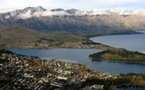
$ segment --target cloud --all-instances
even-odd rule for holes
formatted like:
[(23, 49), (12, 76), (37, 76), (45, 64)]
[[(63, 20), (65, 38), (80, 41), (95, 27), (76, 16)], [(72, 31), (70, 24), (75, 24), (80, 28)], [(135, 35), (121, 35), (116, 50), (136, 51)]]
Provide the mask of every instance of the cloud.
[(137, 3), (141, 3), (145, 1), (143, 0), (88, 0), (90, 1), (86, 0), (81, 0), (81, 1), (78, 6), (85, 7), (87, 7), (94, 8), (92, 7), (97, 8), (97, 7), (100, 8), (114, 7), (122, 7), (128, 4), (130, 8), (131, 5), (129, 4)]
[(134, 7), (134, 4), (138, 4), (136, 6), (140, 7), (138, 6), (142, 3), (145, 3), (145, 0), (50, 0), (51, 2), (55, 2), (60, 3), (55, 7), (59, 7), (62, 8), (60, 7), (69, 8), (77, 8), (86, 9), (101, 8), (107, 8), (122, 7)]
[(50, 6), (55, 6), (59, 3), (55, 2), (52, 2), (52, 0), (3, 0), (5, 1), (1, 0), (0, 1), (0, 7), (3, 8), (17, 7), (22, 8), (30, 6), (34, 7), (39, 6), (47, 6), (52, 7)]
[(111, 4), (109, 3), (113, 4), (122, 3), (120, 4), (126, 3), (130, 3), (139, 2), (143, 0), (101, 0), (101, 1)]
[[(51, 8), (49, 9), (54, 8), (76, 8), (85, 9), (100, 8), (121, 7), (127, 6), (130, 7), (134, 7), (134, 5), (139, 7), (139, 4), (145, 3), (145, 1), (143, 0), (0, 0), (0, 8), (22, 8), (30, 6), (34, 7), (38, 6), (42, 6), (46, 8)], [(137, 4), (137, 5), (134, 4), (138, 3)]]
[(100, 3), (103, 3), (107, 5), (114, 5), (112, 6), (116, 5), (114, 6), (119, 5), (128, 4), (135, 3), (143, 1), (144, 0), (100, 0)]

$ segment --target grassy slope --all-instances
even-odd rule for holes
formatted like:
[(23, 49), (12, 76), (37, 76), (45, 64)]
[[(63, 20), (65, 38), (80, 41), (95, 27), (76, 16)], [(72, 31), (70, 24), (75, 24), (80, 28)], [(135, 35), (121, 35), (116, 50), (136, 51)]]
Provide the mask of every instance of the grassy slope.
[(59, 32), (47, 33), (34, 31), (34, 30), (22, 27), (12, 27), (14, 28), (9, 28), (4, 30), (0, 30), (0, 44), (3, 44), (11, 46), (24, 45), (31, 45), (33, 44), (42, 38), (49, 39), (51, 39), (55, 41), (62, 42), (78, 42), (82, 40), (83, 39), (84, 39), (83, 37), (76, 35), (64, 32)]

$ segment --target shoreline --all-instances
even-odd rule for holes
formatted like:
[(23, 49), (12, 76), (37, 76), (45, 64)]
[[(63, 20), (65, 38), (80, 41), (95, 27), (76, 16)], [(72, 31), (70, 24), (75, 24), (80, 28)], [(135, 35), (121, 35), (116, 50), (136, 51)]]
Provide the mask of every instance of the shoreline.
[[(89, 85), (93, 86), (95, 84), (100, 85), (97, 81), (102, 82), (101, 85), (103, 88), (107, 88), (104, 90), (109, 90), (113, 86), (117, 86), (126, 84), (129, 85), (145, 85), (144, 74), (131, 73), (123, 74), (116, 74), (103, 72), (92, 70), (91, 70), (84, 64), (61, 61), (51, 60), (50, 61), (41, 59), (41, 58), (24, 55), (20, 55), (3, 49), (4, 50), (0, 50), (0, 59), (2, 60), (0, 69), (2, 73), (1, 78), (1, 80), (6, 81), (1, 83), (7, 85), (7, 87), (4, 86), (0, 87), (1, 88), (5, 88), (5, 89), (9, 88), (10, 89), (16, 86), (20, 86), (15, 88), (16, 89), (24, 89), (28, 90), (29, 89), (33, 89), (38, 86), (34, 86), (36, 85), (41, 85), (44, 89), (48, 89), (48, 87), (53, 89), (52, 87), (56, 85), (60, 85), (60, 89), (64, 88), (68, 88), (68, 86), (73, 86), (76, 88), (72, 90), (76, 90), (83, 88), (82, 89)], [(138, 79), (143, 82), (141, 82), (139, 83), (135, 80), (137, 79)], [(74, 86), (78, 85), (79, 89)], [(125, 81), (129, 79), (130, 81), (129, 81)], [(130, 80), (134, 80), (135, 81), (132, 81)], [(70, 87), (71, 90), (72, 87)], [(109, 82), (109, 86), (108, 84)]]
[[(126, 63), (127, 64), (145, 65), (145, 63), (140, 63), (140, 62), (127, 62), (127, 61), (112, 61), (112, 60), (95, 60), (95, 59), (91, 59), (91, 56), (90, 59), (93, 62), (93, 61), (113, 62), (113, 63)], [(50, 60), (50, 59), (55, 59), (55, 60), (66, 61), (69, 62), (70, 61), (71, 62), (79, 63), (76, 61), (65, 60), (65, 59), (56, 59), (56, 58), (42, 58), (42, 59), (46, 59), (47, 60), (47, 59)], [(54, 48), (54, 49), (79, 49), (79, 48)], [(24, 49), (24, 50), (46, 50), (46, 49)], [(12, 49), (16, 49), (16, 48), (12, 48)], [(10, 49), (6, 49), (6, 50), (10, 50)], [(83, 48), (83, 49), (86, 49), (86, 48)], [(87, 48), (88, 50), (89, 48)], [(101, 53), (101, 50), (100, 50)], [(52, 50), (50, 49), (50, 50)], [(18, 49), (18, 48), (17, 49)], [(82, 49), (82, 48), (81, 49)], [(92, 49), (92, 48), (91, 48)], [(22, 49), (23, 50), (23, 49)], [(49, 49), (48, 49), (49, 50)]]
[(113, 61), (109, 60), (111, 61), (107, 60), (90, 60), (94, 62), (97, 61), (107, 62), (118, 63), (130, 64), (139, 65), (145, 65), (145, 63), (141, 63), (137, 62), (135, 63), (124, 61)]
[[(92, 35), (84, 36), (89, 39), (89, 38), (98, 37), (104, 36), (117, 35), (130, 35), (141, 34), (145, 34), (144, 32), (134, 31), (135, 32), (131, 32), (119, 33), (112, 34), (100, 35)], [(142, 31), (143, 31), (143, 30), (142, 29)]]
[[(82, 42), (68, 42), (70, 43), (66, 42), (62, 44), (58, 45), (51, 47), (53, 46), (47, 47), (42, 47), (44, 46), (40, 47), (39, 46), (31, 47), (27, 46), (25, 47), (10, 47), (0, 48), (1, 49), (8, 49), (6, 50), (13, 49), (32, 49), (39, 50), (54, 49), (90, 49), (105, 50), (119, 50), (124, 48), (118, 48), (107, 45), (100, 43), (95, 42), (89, 39), (86, 40), (88, 41)], [(113, 62), (124, 63), (139, 64), (143, 64), (144, 66), (145, 63), (136, 62), (134, 63), (135, 62), (120, 61), (110, 61), (112, 60), (106, 62)], [(134, 33), (137, 34), (144, 34), (141, 32), (136, 32), (138, 33)], [(123, 34), (116, 34), (119, 35), (125, 35)], [(132, 49), (131, 52), (133, 52)], [(91, 60), (94, 61), (96, 60)], [(129, 35), (128, 33), (127, 35)], [(106, 36), (105, 34), (104, 36)], [(140, 52), (139, 50), (138, 52)]]
[[(102, 35), (85, 35), (87, 36), (83, 35), (82, 36), (86, 38), (83, 42), (83, 39), (82, 41), (72, 42), (57, 42), (57, 45), (56, 45), (53, 43), (47, 43), (48, 44), (52, 44), (54, 45), (47, 46), (46, 43), (40, 43), (41, 44), (39, 47), (39, 43), (38, 45), (32, 45), (18, 46), (19, 45), (13, 46), (8, 45), (4, 46), (0, 46), (0, 49), (51, 49), (60, 48), (75, 49), (83, 49), (81, 48), (86, 49), (95, 49), (97, 48), (91, 47), (86, 47), (82, 45), (101, 45), (103, 47), (117, 48), (118, 47), (114, 47), (100, 43), (92, 41), (91, 38), (96, 37), (104, 36), (117, 35), (129, 35), (140, 34), (144, 34), (143, 32), (133, 31), (129, 32), (125, 32), (112, 34)], [(78, 46), (77, 48), (77, 46), (73, 47), (74, 44), (77, 44)], [(105, 50), (104, 49), (100, 48), (98, 48), (97, 49), (101, 50)], [(69, 46), (70, 45), (68, 44), (72, 44), (72, 46)], [(44, 47), (42, 44), (45, 44)], [(82, 46), (80, 48), (79, 44), (80, 45)], [(64, 46), (67, 45), (68, 45), (68, 46)], [(61, 44), (58, 44), (59, 43)]]

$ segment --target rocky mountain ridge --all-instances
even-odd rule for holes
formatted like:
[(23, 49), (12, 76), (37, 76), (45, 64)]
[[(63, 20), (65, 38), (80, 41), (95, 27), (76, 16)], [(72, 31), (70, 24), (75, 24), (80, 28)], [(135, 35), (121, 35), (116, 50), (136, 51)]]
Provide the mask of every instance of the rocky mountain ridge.
[(122, 8), (118, 9), (99, 9), (87, 10), (71, 9), (67, 9), (67, 10), (59, 8), (55, 9), (48, 10), (43, 8), (44, 7), (39, 6), (37, 7), (27, 7), (23, 9), (13, 10), (15, 11), (5, 12), (6, 13), (1, 12), (1, 14), (4, 14), (5, 18), (6, 19), (10, 19), (8, 18), (14, 17), (18, 19), (24, 19), (33, 17), (48, 16), (81, 16), (90, 15), (88, 16), (95, 15), (111, 15), (116, 14), (124, 16), (137, 15), (145, 15), (145, 10), (141, 9), (120, 9)]
[(102, 35), (115, 34), (130, 33), (134, 33), (134, 30), (144, 30), (145, 28), (145, 12), (144, 10), (138, 11), (140, 10), (134, 10), (120, 9), (116, 10), (114, 9), (107, 10), (103, 9), (97, 10), (87, 10), (69, 9), (65, 10), (60, 8), (59, 9), (55, 9), (47, 10), (40, 6), (38, 7), (27, 7), (21, 10), (17, 10), (5, 13), (0, 13), (0, 28), (6, 28), (18, 26), (23, 27), (29, 28), (35, 30), (42, 32), (54, 32), (63, 31), (75, 34), (84, 35)]

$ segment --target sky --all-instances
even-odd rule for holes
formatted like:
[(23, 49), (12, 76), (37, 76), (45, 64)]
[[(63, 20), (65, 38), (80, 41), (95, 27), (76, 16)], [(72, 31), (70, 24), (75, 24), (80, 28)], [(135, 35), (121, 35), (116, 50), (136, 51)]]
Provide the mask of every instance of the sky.
[(32, 7), (42, 6), (43, 7), (47, 9), (58, 8), (68, 9), (73, 8), (86, 10), (84, 9), (98, 9), (102, 8), (100, 9), (109, 8), (141, 8), (145, 9), (145, 0), (0, 0), (0, 10), (18, 9), (20, 9), (31, 6)]

